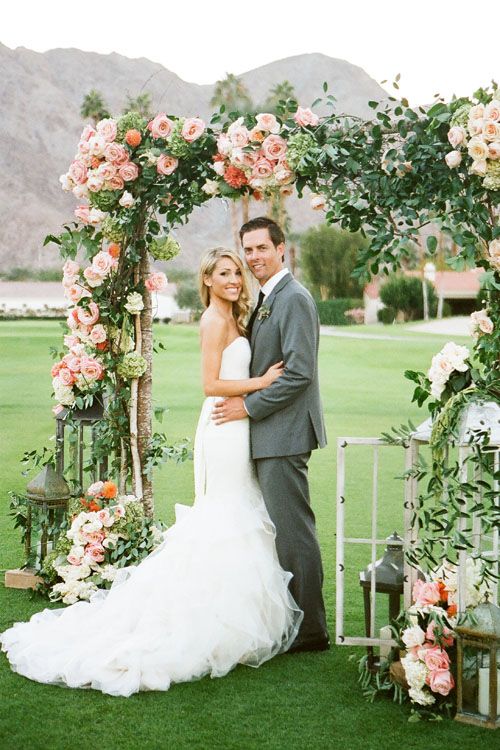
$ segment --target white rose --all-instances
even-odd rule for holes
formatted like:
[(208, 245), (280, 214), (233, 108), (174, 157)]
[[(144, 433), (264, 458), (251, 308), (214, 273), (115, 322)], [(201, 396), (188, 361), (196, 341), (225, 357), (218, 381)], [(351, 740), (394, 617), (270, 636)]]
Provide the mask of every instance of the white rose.
[(485, 114), (485, 109), (483, 104), (479, 104), (472, 107), (469, 112), (469, 119), (470, 121), (483, 118)]
[(73, 188), (75, 184), (69, 175), (70, 174), (64, 174), (60, 176), (59, 181), (63, 190), (67, 192), (71, 191)]
[(132, 292), (127, 296), (126, 300), (127, 300), (124, 306), (127, 311), (131, 314), (139, 314), (144, 308), (144, 302), (142, 297), (140, 293), (136, 292)]
[(225, 166), (224, 162), (220, 161), (216, 161), (212, 166), (213, 170), (220, 176), (223, 176), (225, 171)]
[(500, 100), (494, 98), (491, 103), (486, 106), (485, 110), (484, 115), (486, 119), (492, 120), (497, 122), (500, 121)]
[(482, 130), (482, 135), (485, 141), (497, 141), (500, 137), (500, 125), (496, 122), (492, 120), (484, 120)]
[(93, 226), (94, 226), (102, 222), (106, 217), (107, 213), (100, 210), (94, 207), (90, 210), (89, 214), (88, 223)]
[(97, 156), (101, 156), (104, 154), (104, 150), (106, 146), (106, 140), (102, 136), (97, 134), (89, 139), (89, 152), (93, 155)]
[(462, 160), (462, 155), (460, 151), (454, 150), (445, 155), (445, 161), (449, 168), (455, 168), (459, 166)]
[(60, 384), (54, 388), (55, 399), (64, 406), (70, 406), (74, 404), (75, 400), (75, 396), (71, 386), (65, 386)]
[(459, 126), (452, 126), (448, 132), (448, 140), (450, 144), (455, 148), (463, 143), (466, 137), (466, 132), (464, 128)]
[(486, 159), (489, 151), (488, 146), (482, 139), (477, 137), (473, 137), (469, 142), (468, 147), (468, 152), (471, 157), (476, 161), (481, 161)]
[(310, 205), (313, 210), (324, 210), (326, 205), (326, 201), (324, 196), (316, 194), (311, 197), (310, 201)]
[(404, 630), (401, 637), (407, 648), (412, 648), (423, 644), (425, 640), (425, 632), (418, 626), (411, 627)]
[(129, 208), (134, 205), (135, 201), (135, 200), (129, 191), (125, 191), (119, 200), (119, 204), (123, 207), (125, 208)]
[(476, 174), (480, 176), (484, 176), (487, 172), (487, 163), (484, 159), (479, 161), (474, 161), (470, 167), (468, 171), (472, 174)]
[(219, 186), (217, 181), (207, 179), (205, 183), (202, 187), (202, 191), (211, 196), (216, 196), (219, 192)]
[(87, 198), (89, 193), (88, 187), (87, 184), (76, 184), (72, 190), (73, 194), (79, 199)]

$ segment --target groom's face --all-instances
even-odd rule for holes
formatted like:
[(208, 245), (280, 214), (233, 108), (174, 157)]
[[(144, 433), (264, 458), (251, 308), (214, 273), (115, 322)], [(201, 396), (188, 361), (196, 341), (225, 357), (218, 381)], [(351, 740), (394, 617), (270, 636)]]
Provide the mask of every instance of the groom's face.
[(243, 249), (247, 265), (261, 286), (265, 284), (269, 279), (282, 269), (283, 259), (285, 248), (283, 242), (276, 247), (273, 243), (267, 228), (260, 228), (248, 232), (243, 235), (242, 240)]

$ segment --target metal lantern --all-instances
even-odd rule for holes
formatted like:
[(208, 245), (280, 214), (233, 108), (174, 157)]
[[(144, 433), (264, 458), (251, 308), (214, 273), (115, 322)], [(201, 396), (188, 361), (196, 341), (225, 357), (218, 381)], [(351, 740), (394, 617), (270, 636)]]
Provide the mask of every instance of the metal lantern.
[[(64, 408), (56, 417), (57, 456), (56, 457), (57, 469), (60, 474), (66, 473), (70, 478), (72, 494), (77, 495), (82, 492), (86, 484), (91, 484), (86, 479), (84, 483), (84, 472), (85, 456), (90, 446), (95, 440), (95, 425), (104, 417), (104, 408), (102, 403), (95, 398), (93, 405), (85, 409), (75, 409), (71, 411), (71, 421), (66, 421), (69, 411)], [(108, 474), (108, 461), (106, 457), (99, 465), (92, 466), (90, 475), (95, 482)]]
[(455, 628), (457, 648), (457, 707), (456, 720), (465, 723), (495, 729), (500, 726), (500, 608), (492, 603), (484, 603), (474, 609), (475, 624), (472, 628), (459, 626)]
[(69, 487), (62, 474), (58, 473), (51, 464), (47, 464), (44, 468), (27, 486), (25, 497), (27, 504), (25, 543), (26, 560), (27, 564), (34, 561), (40, 566), (57, 539), (61, 525), (66, 513), (70, 496)]
[[(374, 605), (372, 601), (376, 593), (388, 594), (389, 599), (388, 606), (389, 622), (391, 623), (398, 617), (400, 610), (400, 600), (403, 593), (404, 573), (404, 562), (403, 541), (395, 531), (391, 536), (386, 539), (387, 546), (382, 558), (376, 561), (374, 566), (370, 565), (359, 574), (359, 582), (363, 590), (365, 623), (365, 632), (367, 637), (374, 638)], [(367, 646), (368, 660), (368, 668), (373, 671), (378, 668), (379, 662), (374, 653), (373, 646)], [(388, 634), (388, 639), (392, 638)]]

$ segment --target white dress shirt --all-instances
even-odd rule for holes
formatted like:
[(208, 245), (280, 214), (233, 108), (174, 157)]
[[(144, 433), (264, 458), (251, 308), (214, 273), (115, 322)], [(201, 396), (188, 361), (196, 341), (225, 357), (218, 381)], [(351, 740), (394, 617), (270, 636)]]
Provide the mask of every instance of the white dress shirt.
[(264, 302), (269, 296), (275, 287), (278, 283), (289, 271), (287, 268), (283, 268), (275, 274), (269, 279), (261, 286), (260, 290), (264, 295)]

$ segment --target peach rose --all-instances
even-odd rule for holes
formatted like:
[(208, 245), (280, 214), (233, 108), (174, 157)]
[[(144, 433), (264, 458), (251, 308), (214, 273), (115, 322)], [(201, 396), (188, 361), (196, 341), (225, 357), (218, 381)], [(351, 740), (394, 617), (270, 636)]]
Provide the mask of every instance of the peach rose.
[(99, 544), (88, 544), (85, 550), (85, 557), (92, 562), (98, 563), (104, 561), (105, 557), (103, 545)]
[(72, 386), (76, 379), (73, 373), (66, 367), (62, 367), (59, 372), (57, 376), (61, 385), (67, 386)]
[(437, 669), (430, 672), (426, 679), (426, 682), (432, 692), (445, 696), (453, 689), (455, 683), (452, 675), (448, 669)]
[(110, 180), (116, 175), (117, 171), (117, 167), (110, 162), (105, 161), (97, 168), (97, 175), (105, 181)]
[(319, 122), (319, 117), (315, 114), (308, 108), (303, 108), (299, 106), (295, 114), (294, 115), (294, 119), (300, 127), (317, 126)]
[(478, 160), (473, 162), (471, 166), (470, 165), (469, 171), (471, 174), (475, 174), (480, 176), (484, 176), (487, 172), (487, 160)]
[(483, 119), (485, 114), (485, 109), (483, 104), (479, 104), (472, 107), (469, 112), (469, 120), (474, 121), (472, 120)]
[(137, 165), (132, 162), (129, 162), (119, 167), (119, 174), (122, 179), (126, 182), (132, 181), (138, 178), (139, 172)]
[(189, 143), (190, 143), (198, 139), (203, 133), (205, 129), (205, 124), (203, 120), (199, 118), (195, 117), (196, 118), (189, 118), (184, 121), (181, 132), (182, 137)]
[(103, 138), (106, 143), (114, 142), (117, 134), (117, 126), (116, 121), (110, 118), (106, 118), (99, 121), (96, 126), (97, 131), (99, 135)]
[(88, 284), (93, 288), (101, 286), (104, 280), (104, 276), (96, 272), (92, 266), (90, 266), (83, 270), (83, 274)]
[[(101, 531), (92, 531), (90, 532), (83, 532), (82, 535), (83, 539), (88, 543), (97, 545), (102, 543), (103, 539), (105, 538), (105, 534)], [(99, 513), (98, 516), (99, 518)]]
[(267, 159), (274, 160), (279, 160), (283, 159), (287, 149), (286, 141), (280, 135), (268, 135), (262, 143), (262, 152)]
[(164, 290), (167, 286), (168, 281), (167, 278), (163, 272), (152, 272), (148, 277), (145, 282), (146, 288), (151, 292), (160, 292)]
[(496, 160), (500, 158), (500, 142), (496, 141), (488, 144), (489, 155), (488, 153), (490, 159)]
[(252, 178), (259, 179), (263, 179), (268, 178), (272, 175), (273, 171), (273, 165), (267, 158), (261, 157), (255, 162), (252, 173)]
[(92, 329), (90, 333), (90, 339), (93, 344), (103, 343), (107, 338), (106, 330), (102, 324), (96, 324)]
[(495, 141), (500, 139), (500, 124), (494, 121), (484, 121), (482, 132), (483, 136), (486, 141)]
[(70, 285), (66, 287), (65, 292), (65, 297), (75, 304), (82, 298), (91, 296), (90, 292), (84, 287), (80, 284), (76, 283)]
[(457, 126), (452, 126), (449, 131), (447, 136), (449, 143), (455, 148), (463, 143), (466, 136), (466, 132), (465, 132), (464, 128)]
[(178, 160), (174, 157), (168, 154), (162, 154), (158, 159), (156, 166), (159, 174), (165, 175), (169, 175), (173, 173), (176, 169), (178, 165)]
[(484, 113), (484, 117), (488, 120), (492, 120), (497, 122), (500, 121), (500, 100), (492, 100), (492, 102), (486, 106)]
[(265, 134), (258, 127), (254, 127), (249, 133), (249, 137), (250, 141), (255, 142), (259, 142), (261, 143), (265, 138)]
[(446, 154), (445, 159), (446, 164), (450, 168), (455, 168), (459, 166), (462, 160), (462, 156), (461, 152), (457, 150), (454, 150)]
[(70, 259), (65, 261), (62, 271), (65, 276), (74, 276), (78, 274), (80, 270), (80, 267), (78, 263)]
[(89, 219), (90, 209), (88, 205), (80, 205), (75, 209), (74, 213), (75, 217), (83, 223), (88, 225)]
[(99, 307), (95, 302), (91, 301), (86, 309), (82, 307), (77, 308), (77, 312), (78, 320), (81, 324), (88, 326), (95, 324), (99, 318)]
[(120, 144), (114, 143), (110, 143), (105, 146), (104, 155), (107, 161), (111, 162), (117, 166), (121, 166), (129, 161), (129, 155), (126, 149)]
[(173, 122), (167, 117), (165, 113), (159, 113), (149, 124), (148, 126), (154, 139), (161, 138), (167, 138), (170, 134), (172, 130)]
[(123, 190), (124, 186), (124, 181), (122, 177), (118, 174), (115, 174), (107, 183), (109, 189), (114, 190)]
[(92, 268), (94, 272), (103, 276), (107, 275), (111, 269), (113, 263), (113, 259), (109, 253), (104, 251), (99, 251), (94, 257), (92, 261)]
[(417, 580), (414, 585), (413, 590), (413, 597), (417, 608), (435, 605), (439, 602), (441, 597), (438, 582), (428, 582), (421, 580)]
[(259, 113), (256, 117), (256, 126), (258, 130), (265, 131), (269, 132), (273, 134), (277, 134), (280, 129), (280, 125), (276, 119), (275, 115), (268, 113)]
[(230, 125), (228, 129), (227, 134), (233, 147), (242, 148), (248, 144), (249, 140), (249, 132), (247, 128), (243, 125), (243, 118), (240, 118)]
[(324, 196), (317, 194), (313, 194), (310, 200), (310, 205), (313, 210), (324, 210), (326, 206), (326, 200)]
[(62, 361), (65, 365), (71, 372), (76, 373), (80, 372), (80, 367), (81, 363), (80, 356), (73, 354), (69, 354), (64, 356)]
[(90, 174), (87, 180), (87, 185), (88, 189), (92, 192), (97, 192), (102, 189), (104, 185), (104, 180), (96, 173), (92, 173), (94, 174)]
[(96, 135), (96, 131), (95, 128), (90, 125), (86, 125), (84, 128), (80, 137), (80, 141), (87, 142), (91, 139), (90, 138)]
[(89, 139), (89, 151), (90, 155), (99, 157), (103, 156), (106, 145), (106, 141), (100, 134), (96, 134)]
[(98, 361), (91, 357), (82, 357), (81, 362), (81, 373), (85, 379), (90, 380), (98, 380), (102, 378), (104, 371), (102, 365)]
[(74, 182), (78, 184), (82, 184), (86, 182), (88, 172), (87, 167), (83, 161), (77, 159), (73, 161), (69, 168), (68, 173), (70, 177)]
[(471, 157), (476, 161), (478, 161), (486, 159), (488, 155), (488, 146), (481, 138), (474, 137), (469, 141), (468, 148), (468, 152)]

